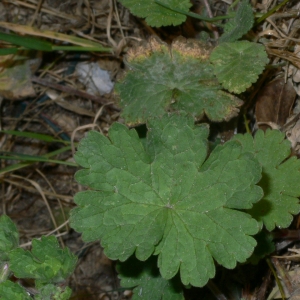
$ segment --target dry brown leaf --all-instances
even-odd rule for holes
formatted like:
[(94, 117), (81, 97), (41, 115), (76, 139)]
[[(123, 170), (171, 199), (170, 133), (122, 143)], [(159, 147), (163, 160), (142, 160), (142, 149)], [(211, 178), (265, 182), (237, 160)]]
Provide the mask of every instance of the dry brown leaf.
[(292, 107), (295, 100), (296, 94), (294, 87), (290, 80), (285, 83), (283, 78), (277, 78), (270, 82), (261, 89), (257, 96), (256, 109), (256, 114), (255, 112), (257, 122), (260, 123), (259, 127), (264, 130), (271, 127), (261, 123), (274, 123), (280, 127), (284, 125), (288, 117), (290, 116)]

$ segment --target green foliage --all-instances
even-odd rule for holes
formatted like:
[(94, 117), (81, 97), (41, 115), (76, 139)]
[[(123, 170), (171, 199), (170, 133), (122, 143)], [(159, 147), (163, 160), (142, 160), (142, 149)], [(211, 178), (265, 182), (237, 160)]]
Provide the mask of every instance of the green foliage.
[[(3, 300), (32, 300), (32, 299), (23, 287), (18, 284), (8, 280), (0, 284), (0, 299)], [(70, 288), (66, 287), (64, 290), (61, 288), (52, 284), (48, 284), (41, 287), (38, 292), (34, 297), (35, 300), (68, 300), (71, 296), (72, 291)]]
[(0, 33), (0, 40), (2, 40), (13, 44), (19, 46), (21, 46), (28, 49), (44, 51), (51, 51), (52, 49), (52, 45), (51, 43), (37, 38), (20, 36), (11, 33), (9, 34), (1, 32)]
[(23, 287), (22, 287), (18, 284), (8, 280), (6, 280), (6, 281), (0, 284), (0, 299), (3, 300), (32, 300), (32, 299)]
[(164, 115), (165, 111), (183, 111), (191, 114), (197, 118), (201, 118), (204, 114), (213, 121), (229, 120), (238, 113), (238, 108), (243, 102), (237, 98), (223, 91), (221, 86), (216, 79), (213, 73), (213, 67), (209, 62), (210, 48), (199, 41), (191, 40), (187, 40), (180, 38), (174, 41), (171, 47), (153, 38), (149, 42), (145, 47), (139, 47), (129, 52), (127, 62), (130, 69), (124, 77), (122, 81), (116, 84), (115, 89), (116, 93), (119, 94), (120, 104), (123, 110), (122, 115), (125, 119), (127, 123), (132, 124), (145, 123), (149, 117)]
[(268, 63), (268, 58), (264, 48), (262, 45), (257, 44), (246, 41), (239, 41), (232, 43), (223, 43), (216, 47), (211, 53), (210, 60), (214, 65), (214, 72), (220, 83), (222, 83), (223, 87), (230, 91), (230, 92), (239, 93), (243, 92), (255, 82), (264, 69), (266, 64)]
[(12, 54), (17, 54), (19, 50), (17, 49), (19, 48), (11, 47), (9, 48), (0, 48), (0, 56)]
[(255, 235), (254, 237), (257, 243), (257, 246), (256, 246), (254, 251), (250, 258), (246, 261), (253, 264), (256, 264), (267, 255), (268, 255), (275, 251), (275, 247), (272, 234), (264, 230)]
[(180, 280), (178, 276), (170, 280), (162, 278), (156, 265), (156, 260), (153, 256), (144, 262), (140, 261), (131, 256), (126, 262), (120, 263), (118, 264), (117, 269), (119, 276), (121, 280), (121, 286), (125, 288), (133, 288), (133, 295), (132, 300), (183, 300), (184, 298)]
[(256, 244), (251, 236), (257, 233), (258, 225), (248, 214), (235, 210), (249, 208), (262, 197), (262, 189), (255, 185), (261, 178), (261, 167), (251, 154), (244, 154), (238, 142), (232, 142), (215, 148), (206, 161), (208, 129), (205, 125), (195, 127), (192, 117), (173, 115), (148, 120), (148, 134), (145, 149), (135, 130), (129, 130), (123, 125), (116, 123), (112, 125), (107, 138), (93, 131), (80, 143), (75, 159), (84, 169), (76, 173), (76, 180), (81, 184), (87, 185), (96, 191), (85, 191), (76, 194), (75, 199), (78, 207), (73, 210), (71, 218), (72, 227), (83, 234), (83, 240), (90, 241), (100, 239), (108, 257), (124, 261), (135, 252), (137, 259), (146, 260), (152, 254), (158, 255), (158, 264), (162, 278), (169, 279), (175, 276), (179, 269), (182, 283), (203, 286), (215, 273), (213, 258), (220, 264), (228, 268), (234, 268), (237, 261), (244, 262), (251, 254)]
[(254, 20), (252, 8), (250, 4), (249, 5), (249, 0), (242, 0), (240, 3), (236, 12), (232, 12), (230, 13), (234, 15), (234, 19), (229, 19), (225, 26), (223, 35), (219, 38), (219, 43), (226, 42), (233, 42), (239, 39), (251, 29), (254, 23)]
[(9, 259), (8, 255), (9, 251), (17, 247), (19, 243), (19, 237), (18, 232), (16, 226), (7, 215), (3, 215), (1, 216), (0, 217), (0, 263), (1, 263), (8, 260)]
[[(146, 22), (147, 22), (149, 26), (156, 27), (172, 25), (178, 25), (182, 23), (186, 20), (186, 16), (182, 14), (173, 11), (162, 6), (157, 4), (154, 0), (120, 0), (121, 3), (130, 10), (132, 14), (142, 18), (146, 18)], [(163, 0), (162, 2), (172, 8), (178, 9), (183, 11), (188, 12), (191, 5), (190, 1), (184, 0)]]
[(38, 300), (67, 300), (71, 297), (72, 291), (69, 287), (67, 287), (64, 289), (61, 288), (52, 284), (48, 284), (46, 285), (41, 287), (39, 291), (40, 293), (35, 296), (35, 299)]
[[(0, 55), (16, 54), (18, 51), (26, 49), (48, 52), (57, 50), (72, 51), (85, 51), (108, 52), (112, 49), (104, 47), (100, 44), (89, 40), (73, 36), (69, 36), (52, 32), (53, 38), (60, 38), (60, 40), (64, 40), (81, 46), (68, 46), (64, 45), (62, 46), (58, 46), (40, 38), (36, 38), (31, 36), (23, 36), (10, 33), (6, 33), (0, 32), (0, 40), (10, 43), (15, 46), (20, 46), (18, 47), (12, 47), (4, 48), (0, 49)], [(22, 29), (27, 32), (31, 32), (32, 28), (29, 26), (18, 26), (18, 28), (22, 33)], [(43, 36), (43, 31), (35, 28), (35, 33), (40, 33), (41, 36)], [(14, 30), (17, 29), (13, 27), (10, 29)], [(49, 31), (48, 36), (52, 34)]]
[(73, 272), (77, 258), (71, 253), (69, 249), (61, 249), (55, 237), (51, 236), (47, 237), (42, 237), (41, 240), (34, 239), (32, 242), (32, 251), (26, 251), (21, 248), (17, 248), (18, 244), (18, 233), (16, 227), (8, 216), (4, 215), (0, 217), (0, 270), (0, 299), (7, 300), (16, 299), (25, 300), (32, 299), (23, 287), (8, 280), (11, 273), (18, 278), (30, 278), (35, 280), (35, 287), (37, 294), (33, 297), (37, 300), (66, 300), (70, 298), (72, 292), (70, 288), (62, 288), (54, 284), (63, 282)]
[[(127, 63), (129, 70), (115, 88), (125, 121), (128, 125), (147, 124), (148, 132), (146, 138), (139, 138), (136, 130), (117, 123), (112, 125), (106, 137), (92, 130), (79, 144), (75, 159), (82, 168), (75, 176), (79, 183), (88, 186), (89, 190), (77, 193), (74, 199), (78, 206), (71, 212), (71, 226), (82, 233), (85, 241), (100, 240), (108, 257), (121, 260), (118, 266), (122, 287), (134, 289), (133, 299), (166, 300), (183, 300), (183, 285), (204, 286), (215, 274), (214, 261), (227, 268), (234, 268), (239, 261), (256, 263), (265, 255), (274, 251), (272, 236), (261, 228), (272, 230), (276, 227), (289, 227), (294, 214), (300, 213), (300, 162), (294, 157), (290, 158), (290, 145), (279, 131), (257, 132), (254, 139), (250, 134), (235, 136), (232, 141), (217, 146), (208, 154), (208, 124), (195, 125), (204, 115), (211, 121), (227, 121), (238, 114), (242, 101), (222, 89), (238, 94), (243, 92), (255, 82), (269, 61), (264, 48), (260, 45), (246, 41), (237, 41), (253, 27), (253, 12), (248, 0), (242, 0), (235, 11), (231, 10), (218, 46), (214, 50), (208, 45), (196, 40), (177, 39), (169, 46), (153, 37), (147, 44), (128, 51)], [(54, 285), (61, 282), (72, 273), (76, 260), (75, 256), (67, 249), (61, 249), (54, 237), (42, 237), (40, 241), (34, 239), (32, 252), (18, 248), (18, 233), (15, 226), (7, 216), (0, 217), (0, 299), (30, 299), (25, 289), (19, 285), (6, 279), (12, 271), (16, 277), (35, 279), (37, 293), (34, 298), (40, 300), (54, 299), (63, 300), (69, 299), (72, 290)], [(164, 0), (159, 4), (154, 0), (120, 0), (134, 15), (144, 18), (150, 26), (178, 25), (185, 21), (187, 15), (209, 22), (216, 22), (225, 16), (209, 19), (188, 11), (191, 6), (190, 1)], [(40, 40), (32, 47), (30, 43), (36, 39), (0, 33), (0, 38), (21, 47), (49, 51), (65, 49)], [(8, 158), (44, 161), (48, 158), (17, 155)], [(85, 41), (71, 36), (68, 40), (78, 46)], [(0, 54), (14, 53), (18, 48), (1, 49)], [(94, 49), (98, 44), (86, 44), (88, 50)], [(48, 137), (39, 135), (35, 137), (48, 141)]]
[(21, 248), (14, 249), (9, 253), (10, 263), (10, 268), (18, 278), (33, 278), (37, 280), (38, 284), (53, 283), (59, 283), (69, 276), (70, 276), (74, 269), (77, 258), (72, 254), (68, 248), (61, 249), (56, 238), (52, 236), (46, 237), (42, 236), (41, 240), (34, 239), (32, 242), (32, 251), (26, 251)]
[(267, 130), (265, 134), (260, 129), (256, 134), (254, 140), (250, 134), (240, 135), (235, 136), (234, 140), (239, 141), (242, 146), (245, 153), (252, 152), (262, 166), (262, 178), (259, 184), (264, 191), (264, 196), (262, 200), (257, 203), (248, 211), (261, 225), (264, 224), (269, 231), (273, 230), (276, 226), (284, 228), (288, 227), (292, 220), (292, 214), (298, 214), (300, 211), (300, 206), (298, 198), (300, 195), (300, 161), (295, 157), (287, 159), (290, 155), (290, 142), (284, 139), (284, 134), (279, 131), (273, 130)]

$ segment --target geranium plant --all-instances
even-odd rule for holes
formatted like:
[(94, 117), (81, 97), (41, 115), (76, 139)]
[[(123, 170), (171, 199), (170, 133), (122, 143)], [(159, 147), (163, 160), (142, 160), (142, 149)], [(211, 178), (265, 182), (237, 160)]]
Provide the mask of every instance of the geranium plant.
[[(234, 268), (237, 263), (260, 259), (255, 251), (258, 239), (270, 252), (273, 248), (269, 237), (262, 232), (263, 227), (270, 231), (277, 227), (285, 228), (289, 226), (294, 214), (299, 213), (300, 179), (300, 163), (295, 157), (289, 158), (291, 152), (289, 142), (284, 139), (284, 134), (276, 130), (258, 131), (254, 138), (251, 134), (237, 135), (231, 140), (210, 150), (208, 141), (209, 125), (201, 122), (204, 116), (207, 121), (227, 121), (238, 114), (242, 101), (236, 96), (254, 83), (268, 62), (268, 58), (262, 45), (247, 41), (238, 41), (253, 25), (253, 10), (247, 1), (242, 1), (236, 10), (232, 8), (218, 46), (214, 47), (200, 41), (177, 38), (170, 46), (155, 38), (150, 38), (149, 42), (129, 50), (126, 59), (127, 71), (117, 84), (115, 89), (125, 123), (129, 126), (147, 124), (147, 137), (139, 136), (135, 128), (129, 129), (126, 125), (117, 123), (112, 125), (107, 136), (91, 130), (79, 145), (74, 159), (83, 168), (76, 173), (75, 179), (90, 189), (75, 194), (76, 207), (71, 213), (71, 223), (74, 229), (82, 233), (85, 241), (100, 241), (108, 258), (122, 262), (118, 266), (122, 286), (134, 288), (134, 299), (183, 299), (182, 287), (190, 285), (202, 287), (215, 275), (215, 262), (227, 268)], [(121, 0), (122, 3), (153, 26), (169, 25), (182, 22), (177, 16), (189, 9), (189, 3), (170, 1), (133, 1)], [(170, 6), (173, 14), (163, 14)]]

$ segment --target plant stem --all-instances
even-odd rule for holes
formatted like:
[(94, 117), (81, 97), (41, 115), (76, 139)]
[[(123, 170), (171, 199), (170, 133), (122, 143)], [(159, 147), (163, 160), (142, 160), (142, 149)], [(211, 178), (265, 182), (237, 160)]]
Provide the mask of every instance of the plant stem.
[(178, 13), (181, 14), (207, 22), (211, 22), (211, 23), (226, 19), (233, 18), (232, 16), (220, 16), (212, 18), (208, 18), (201, 16), (198, 14), (191, 12), (186, 12), (182, 10), (176, 8), (172, 8), (169, 6), (161, 2), (162, 1), (155, 0), (154, 2), (170, 10)]

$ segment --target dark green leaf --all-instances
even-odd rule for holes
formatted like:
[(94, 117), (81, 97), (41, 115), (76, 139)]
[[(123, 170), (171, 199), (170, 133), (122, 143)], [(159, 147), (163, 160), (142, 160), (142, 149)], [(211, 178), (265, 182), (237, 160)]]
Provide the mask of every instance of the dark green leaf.
[(263, 230), (253, 237), (257, 240), (257, 245), (253, 253), (249, 259), (246, 261), (253, 264), (256, 264), (267, 255), (268, 255), (275, 251), (275, 245), (273, 241), (273, 238), (271, 233), (264, 230)]
[(177, 276), (171, 280), (167, 280), (162, 278), (157, 267), (157, 259), (154, 257), (149, 258), (146, 262), (142, 262), (133, 257), (131, 257), (125, 262), (118, 264), (117, 268), (121, 282), (121, 286), (125, 288), (133, 288), (133, 295), (132, 300), (183, 300), (184, 298), (180, 278)]
[(0, 48), (0, 55), (4, 55), (15, 54), (20, 50), (17, 48)]

